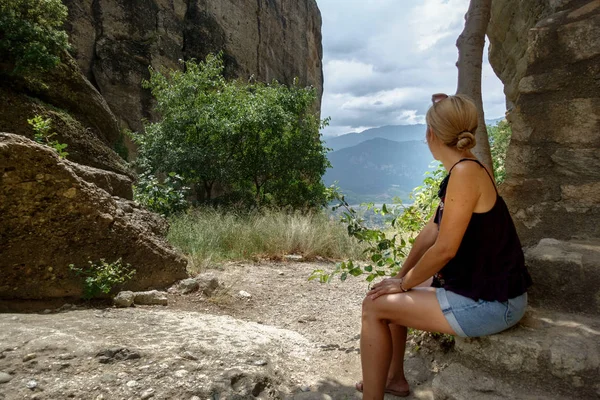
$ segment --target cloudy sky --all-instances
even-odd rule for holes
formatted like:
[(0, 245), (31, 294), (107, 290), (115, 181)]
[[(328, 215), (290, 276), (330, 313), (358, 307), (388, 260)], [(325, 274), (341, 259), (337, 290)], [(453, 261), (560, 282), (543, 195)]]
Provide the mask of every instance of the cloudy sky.
[[(322, 113), (323, 118), (331, 117), (331, 125), (323, 131), (325, 136), (333, 136), (379, 126), (423, 123), (431, 95), (438, 92), (452, 93), (456, 91), (457, 71), (455, 65), (458, 55), (455, 42), (463, 27), (469, 0), (317, 0), (323, 19), (324, 72), (325, 80)], [(487, 119), (503, 116), (505, 107), (502, 85), (488, 64), (486, 48), (483, 75), (483, 101)]]

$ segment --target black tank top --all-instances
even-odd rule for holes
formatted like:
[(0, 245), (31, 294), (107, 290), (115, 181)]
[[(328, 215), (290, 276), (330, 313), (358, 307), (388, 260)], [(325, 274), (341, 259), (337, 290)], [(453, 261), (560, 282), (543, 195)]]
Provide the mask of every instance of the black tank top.
[[(496, 201), (491, 210), (483, 213), (473, 213), (470, 221), (455, 257), (446, 264), (435, 276), (433, 286), (440, 287), (475, 300), (498, 301), (503, 302), (523, 294), (532, 283), (531, 278), (525, 266), (522, 247), (506, 204), (496, 190)], [(493, 180), (486, 168), (476, 159), (460, 159), (450, 170), (448, 176), (442, 181), (438, 194), (440, 201), (434, 221), (439, 226), (442, 220), (446, 189), (454, 166), (462, 161), (472, 161), (477, 163), (486, 170), (489, 177)]]

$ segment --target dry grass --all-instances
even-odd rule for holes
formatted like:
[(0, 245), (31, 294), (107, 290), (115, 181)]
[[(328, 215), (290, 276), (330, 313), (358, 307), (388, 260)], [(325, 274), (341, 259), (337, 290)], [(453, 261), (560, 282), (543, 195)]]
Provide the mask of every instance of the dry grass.
[(175, 246), (188, 255), (192, 270), (201, 270), (208, 266), (224, 261), (233, 260), (279, 259), (288, 254), (300, 254), (306, 259), (314, 259), (318, 256), (330, 260), (353, 259), (362, 259), (362, 247), (352, 238), (348, 236), (345, 226), (322, 213), (311, 213), (307, 214), (274, 210), (247, 213), (217, 210), (210, 208), (194, 209), (187, 214), (172, 219), (168, 239)]

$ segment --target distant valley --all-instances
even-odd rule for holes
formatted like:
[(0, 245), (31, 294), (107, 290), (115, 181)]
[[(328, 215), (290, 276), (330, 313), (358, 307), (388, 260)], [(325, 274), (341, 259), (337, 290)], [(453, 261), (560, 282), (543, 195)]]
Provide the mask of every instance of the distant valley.
[(330, 138), (325, 138), (326, 146), (332, 149), (327, 155), (333, 167), (328, 169), (323, 179), (326, 185), (330, 185), (336, 182), (350, 203), (357, 204), (362, 202), (389, 203), (395, 197), (399, 197), (404, 201), (408, 201), (408, 195), (414, 188), (422, 183), (424, 175), (430, 164), (434, 161), (425, 142), (426, 125), (403, 125), (399, 126), (386, 126), (371, 129), (358, 133), (352, 133)]

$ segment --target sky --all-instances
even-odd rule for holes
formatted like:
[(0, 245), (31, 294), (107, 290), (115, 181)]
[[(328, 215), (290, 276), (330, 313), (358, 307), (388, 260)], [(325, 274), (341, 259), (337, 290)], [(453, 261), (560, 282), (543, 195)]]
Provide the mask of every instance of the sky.
[[(316, 0), (322, 15), (324, 83), (324, 93), (322, 103), (322, 118), (331, 117), (330, 126), (323, 130), (324, 136), (333, 136), (385, 125), (398, 125), (424, 123), (425, 115), (430, 103), (431, 94), (441, 92), (452, 94), (456, 92), (457, 74), (456, 63), (458, 52), (455, 43), (464, 26), (464, 15), (468, 8), (469, 0)], [(487, 60), (487, 45), (485, 46), (482, 82), (482, 91), (486, 120), (504, 116), (505, 102), (502, 84), (492, 70)]]

